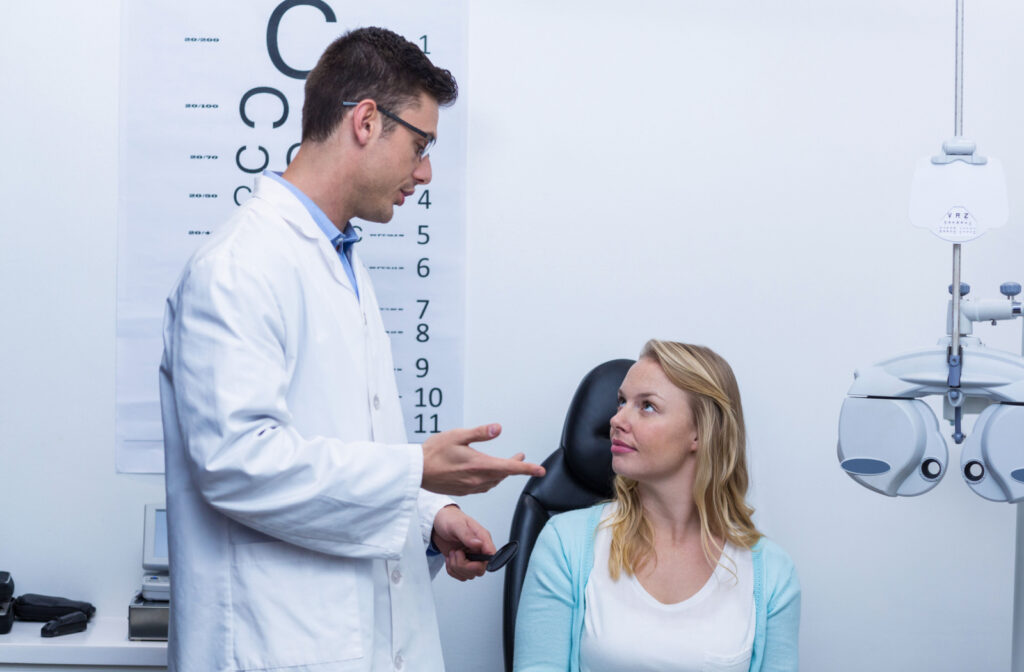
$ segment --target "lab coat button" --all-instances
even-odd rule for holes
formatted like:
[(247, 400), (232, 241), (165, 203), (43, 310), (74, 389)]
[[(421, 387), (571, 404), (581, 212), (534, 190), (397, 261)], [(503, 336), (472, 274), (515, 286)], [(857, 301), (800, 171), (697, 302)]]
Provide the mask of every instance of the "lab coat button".
[(399, 584), (402, 578), (402, 572), (396, 567), (391, 574), (391, 579), (394, 584)]
[(394, 665), (396, 670), (401, 670), (404, 664), (404, 660), (401, 654), (396, 654), (394, 661)]
[(374, 395), (373, 402), (373, 406), (375, 410), (379, 410), (380, 406), (380, 400), (378, 395)]

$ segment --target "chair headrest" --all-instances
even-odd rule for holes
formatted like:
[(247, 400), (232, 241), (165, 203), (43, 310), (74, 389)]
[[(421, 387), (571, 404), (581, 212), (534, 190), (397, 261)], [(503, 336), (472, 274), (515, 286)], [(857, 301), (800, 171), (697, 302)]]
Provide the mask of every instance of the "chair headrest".
[(617, 359), (600, 364), (585, 376), (578, 387), (568, 409), (561, 441), (565, 463), (572, 475), (585, 487), (609, 497), (612, 493), (612, 482), (614, 475), (611, 468), (610, 433), (610, 420), (617, 410), (618, 390), (628, 370), (635, 360)]

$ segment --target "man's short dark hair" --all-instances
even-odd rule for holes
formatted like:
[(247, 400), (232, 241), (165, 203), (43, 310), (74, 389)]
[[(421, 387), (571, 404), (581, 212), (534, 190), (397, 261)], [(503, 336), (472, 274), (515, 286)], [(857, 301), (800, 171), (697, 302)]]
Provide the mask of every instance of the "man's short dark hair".
[[(457, 82), (448, 70), (434, 66), (417, 45), (389, 30), (377, 27), (367, 27), (348, 32), (329, 45), (306, 80), (302, 122), (302, 140), (323, 141), (329, 137), (341, 120), (346, 109), (341, 104), (343, 100), (357, 102), (367, 98), (373, 99), (380, 106), (395, 112), (417, 101), (421, 93), (429, 94), (442, 106), (450, 105), (458, 96)], [(384, 127), (389, 130), (394, 123), (385, 117)]]

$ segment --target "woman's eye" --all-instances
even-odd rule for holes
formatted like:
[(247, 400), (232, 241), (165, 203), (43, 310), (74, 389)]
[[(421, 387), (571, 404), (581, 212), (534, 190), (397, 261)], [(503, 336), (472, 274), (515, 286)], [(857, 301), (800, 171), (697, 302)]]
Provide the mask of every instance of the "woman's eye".
[(643, 411), (648, 412), (652, 412), (656, 409), (655, 408), (650, 402), (643, 402), (641, 407)]
[(625, 404), (625, 400), (624, 399), (620, 397), (617, 401), (617, 406), (618, 408), (622, 408)]

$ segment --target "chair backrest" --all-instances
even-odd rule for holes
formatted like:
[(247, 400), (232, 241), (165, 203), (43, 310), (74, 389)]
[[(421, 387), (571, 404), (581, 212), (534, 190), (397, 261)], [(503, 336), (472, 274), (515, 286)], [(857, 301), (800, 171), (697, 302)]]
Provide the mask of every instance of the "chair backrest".
[(515, 622), (519, 599), (529, 560), (538, 534), (552, 515), (570, 510), (584, 508), (611, 497), (613, 493), (610, 445), (610, 420), (617, 410), (618, 390), (633, 360), (617, 359), (599, 365), (585, 376), (578, 387), (568, 409), (559, 447), (542, 463), (547, 472), (545, 476), (528, 480), (520, 497), (513, 517), (509, 539), (519, 542), (519, 553), (505, 568), (503, 623), (503, 641), (506, 671), (511, 672), (513, 659)]

